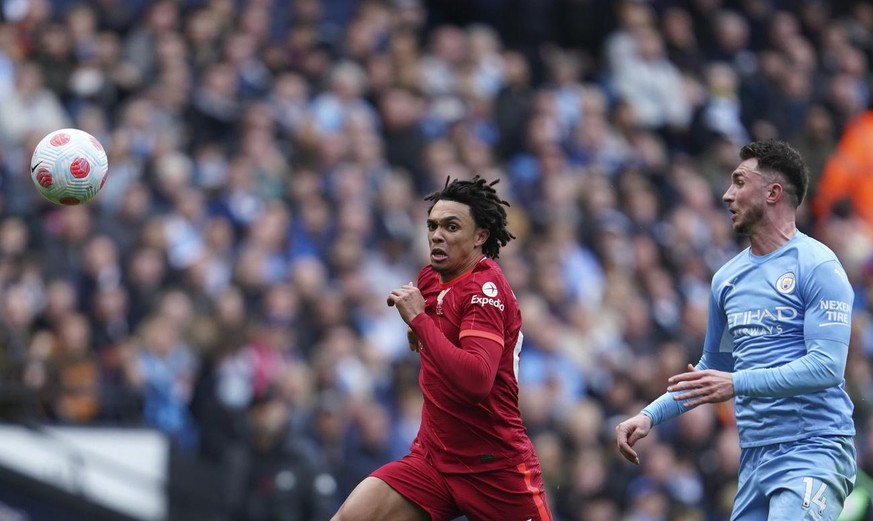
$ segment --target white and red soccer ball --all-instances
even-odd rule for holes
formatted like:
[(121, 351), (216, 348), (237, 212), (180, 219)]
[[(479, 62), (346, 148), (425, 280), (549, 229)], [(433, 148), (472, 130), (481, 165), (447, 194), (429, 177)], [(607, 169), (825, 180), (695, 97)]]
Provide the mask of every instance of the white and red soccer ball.
[(40, 194), (53, 203), (64, 205), (76, 205), (84, 203), (93, 198), (104, 185), (108, 172), (108, 159), (102, 144), (89, 133), (73, 128), (66, 128), (50, 132), (37, 145), (31, 158), (31, 174), (34, 185)]

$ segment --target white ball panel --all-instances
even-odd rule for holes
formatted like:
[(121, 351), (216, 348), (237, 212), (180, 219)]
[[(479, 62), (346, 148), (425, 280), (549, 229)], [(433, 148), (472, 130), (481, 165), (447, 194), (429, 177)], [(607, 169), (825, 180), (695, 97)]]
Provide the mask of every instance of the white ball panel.
[[(81, 204), (93, 198), (99, 191), (102, 183), (108, 172), (108, 159), (104, 149), (97, 139), (85, 132), (78, 129), (60, 129), (50, 133), (41, 140), (34, 151), (31, 162), (31, 173), (34, 184), (38, 191), (50, 201), (60, 204)], [(80, 178), (73, 175), (73, 164), (81, 158), (88, 162), (88, 173)], [(51, 184), (46, 187), (42, 184), (48, 184), (45, 178), (46, 170), (51, 177)]]

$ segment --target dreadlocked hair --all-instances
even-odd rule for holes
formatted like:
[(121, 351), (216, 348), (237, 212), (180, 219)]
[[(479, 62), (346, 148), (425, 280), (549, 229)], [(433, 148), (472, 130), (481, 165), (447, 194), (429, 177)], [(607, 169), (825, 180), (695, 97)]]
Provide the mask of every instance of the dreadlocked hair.
[[(477, 174), (471, 181), (447, 178), (444, 188), (427, 196), (425, 200), (435, 203), (440, 200), (454, 201), (469, 206), (472, 217), (477, 227), (489, 230), (489, 236), (482, 247), (482, 253), (495, 260), (499, 257), (499, 249), (516, 237), (507, 230), (507, 213), (505, 207), (510, 207), (510, 203), (500, 198), (493, 186), (498, 183), (499, 179), (488, 183)], [(428, 212), (434, 207), (432, 204)]]

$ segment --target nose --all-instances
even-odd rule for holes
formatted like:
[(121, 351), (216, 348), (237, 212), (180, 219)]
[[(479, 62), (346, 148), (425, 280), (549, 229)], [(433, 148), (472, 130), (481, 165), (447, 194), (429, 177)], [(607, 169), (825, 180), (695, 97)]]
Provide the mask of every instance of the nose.
[(730, 186), (724, 194), (723, 193), (722, 199), (724, 202), (729, 203), (734, 200), (733, 190)]

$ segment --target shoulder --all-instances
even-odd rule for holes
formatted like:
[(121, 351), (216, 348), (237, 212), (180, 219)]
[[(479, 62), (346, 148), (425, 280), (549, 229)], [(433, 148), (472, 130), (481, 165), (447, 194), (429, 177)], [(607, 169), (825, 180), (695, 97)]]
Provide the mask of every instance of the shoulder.
[(428, 285), (435, 284), (438, 282), (438, 275), (429, 264), (421, 269), (418, 275), (417, 282), (417, 287), (422, 288)]
[(512, 293), (508, 283), (503, 273), (497, 264), (492, 260), (484, 257), (473, 269), (451, 284), (452, 294), (458, 296), (463, 295), (480, 294), (492, 297), (500, 295), (511, 295)]
[(461, 294), (466, 295), (473, 295), (474, 301), (478, 298), (480, 302), (495, 303), (502, 311), (504, 305), (508, 305), (511, 309), (515, 309), (517, 305), (515, 295), (498, 264), (493, 259), (485, 258), (475, 267), (471, 277), (465, 282)]
[(715, 273), (712, 278), (712, 283), (713, 287), (719, 287), (725, 282), (733, 278), (740, 269), (748, 263), (750, 252), (749, 248), (746, 248), (722, 265)]
[(804, 254), (801, 258), (822, 262), (830, 260), (837, 260), (836, 254), (826, 245), (814, 238), (798, 231), (799, 234), (796, 248)]
[(805, 270), (806, 273), (811, 273), (823, 265), (827, 266), (829, 271), (833, 267), (837, 267), (839, 271), (845, 275), (845, 271), (840, 260), (834, 251), (826, 245), (811, 237), (803, 235), (797, 247), (798, 253), (798, 261)]
[(497, 271), (502, 273), (501, 269), (495, 260), (488, 257), (483, 257), (476, 265), (473, 270), (474, 275), (491, 272)]
[(822, 292), (836, 298), (852, 301), (853, 289), (843, 266), (836, 254), (827, 246), (814, 238), (801, 234), (794, 246), (795, 252), (793, 256), (796, 260), (798, 268), (796, 273), (798, 285), (806, 291), (811, 291), (815, 294)]
[(436, 274), (435, 273), (431, 265), (425, 265), (419, 272), (418, 277), (420, 281), (423, 278), (432, 277)]
[(502, 270), (495, 260), (485, 257), (474, 268), (472, 275), (469, 279), (469, 284), (477, 286), (477, 287), (490, 282), (501, 288), (509, 289), (508, 282)]
[(807, 235), (799, 234), (793, 248), (796, 252), (795, 256), (799, 266), (803, 272), (810, 273), (817, 267), (825, 263), (834, 262), (841, 264), (837, 256), (829, 247), (817, 240)]

